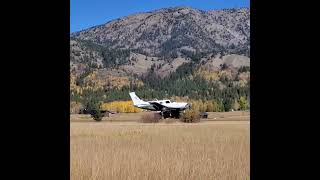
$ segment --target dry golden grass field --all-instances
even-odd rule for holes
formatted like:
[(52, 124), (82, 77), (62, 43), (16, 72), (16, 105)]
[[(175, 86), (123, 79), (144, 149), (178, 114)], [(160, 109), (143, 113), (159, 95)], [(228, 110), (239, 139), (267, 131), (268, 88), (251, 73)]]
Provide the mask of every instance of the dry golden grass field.
[(249, 112), (228, 112), (226, 113), (209, 113), (209, 119), (204, 119), (199, 123), (186, 123), (176, 122), (172, 123), (162, 122), (154, 124), (140, 123), (137, 122), (143, 113), (119, 114), (104, 119), (100, 122), (93, 121), (90, 116), (82, 115), (71, 115), (70, 119), (71, 133), (70, 131), (71, 142), (70, 146), (71, 164), (71, 180), (88, 180), (99, 179), (114, 180), (133, 179), (142, 180), (146, 179), (199, 180), (212, 179), (245, 180), (250, 179), (250, 116)]

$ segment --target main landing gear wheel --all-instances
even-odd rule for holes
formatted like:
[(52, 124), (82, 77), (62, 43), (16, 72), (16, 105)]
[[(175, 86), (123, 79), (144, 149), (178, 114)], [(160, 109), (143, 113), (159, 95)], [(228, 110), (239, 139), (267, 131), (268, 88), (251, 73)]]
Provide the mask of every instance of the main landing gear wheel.
[(180, 112), (178, 111), (164, 111), (160, 112), (160, 114), (164, 119), (169, 118), (176, 118), (176, 119), (180, 118)]

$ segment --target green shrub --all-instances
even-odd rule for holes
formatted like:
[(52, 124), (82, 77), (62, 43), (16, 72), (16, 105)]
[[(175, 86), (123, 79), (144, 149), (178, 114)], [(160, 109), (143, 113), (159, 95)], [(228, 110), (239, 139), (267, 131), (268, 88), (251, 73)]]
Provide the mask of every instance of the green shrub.
[(92, 109), (90, 113), (92, 118), (96, 121), (101, 121), (104, 116), (104, 114), (99, 111), (101, 110), (97, 109), (93, 109), (93, 111)]
[(101, 121), (104, 116), (104, 113), (101, 113), (100, 108), (100, 103), (99, 103), (95, 101), (91, 101), (89, 102), (88, 102), (86, 106), (86, 110), (90, 113), (91, 117), (96, 121)]
[(180, 120), (183, 122), (187, 123), (191, 123), (200, 122), (200, 112), (196, 110), (192, 109), (189, 109), (187, 110), (183, 113), (182, 114)]

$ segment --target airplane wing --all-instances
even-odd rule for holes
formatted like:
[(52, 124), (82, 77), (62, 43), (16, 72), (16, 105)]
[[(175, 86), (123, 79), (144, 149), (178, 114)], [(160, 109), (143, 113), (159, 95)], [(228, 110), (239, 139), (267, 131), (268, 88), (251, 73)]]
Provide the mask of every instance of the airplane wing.
[(149, 102), (150, 104), (154, 106), (154, 107), (157, 111), (161, 111), (162, 109), (167, 108), (159, 103), (155, 102)]
[(150, 104), (154, 106), (157, 111), (159, 111), (167, 109), (168, 111), (168, 109), (175, 110), (180, 110), (180, 108), (170, 107), (163, 105), (157, 102), (149, 102)]

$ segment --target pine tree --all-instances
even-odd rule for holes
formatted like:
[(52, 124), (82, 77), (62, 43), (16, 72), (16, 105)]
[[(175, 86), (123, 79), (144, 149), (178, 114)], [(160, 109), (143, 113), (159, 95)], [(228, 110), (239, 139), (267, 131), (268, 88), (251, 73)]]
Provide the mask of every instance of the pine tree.
[(248, 104), (246, 98), (242, 96), (242, 98), (241, 96), (239, 101), (240, 109), (241, 110), (247, 110), (248, 106)]

